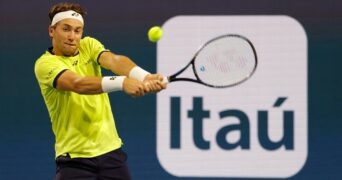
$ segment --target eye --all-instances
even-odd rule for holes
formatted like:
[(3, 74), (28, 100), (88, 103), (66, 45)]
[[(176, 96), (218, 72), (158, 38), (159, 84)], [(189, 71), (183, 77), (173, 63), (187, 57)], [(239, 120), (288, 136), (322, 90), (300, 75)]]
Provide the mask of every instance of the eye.
[(76, 28), (75, 33), (79, 34), (83, 32), (82, 31), (81, 29), (77, 29)]

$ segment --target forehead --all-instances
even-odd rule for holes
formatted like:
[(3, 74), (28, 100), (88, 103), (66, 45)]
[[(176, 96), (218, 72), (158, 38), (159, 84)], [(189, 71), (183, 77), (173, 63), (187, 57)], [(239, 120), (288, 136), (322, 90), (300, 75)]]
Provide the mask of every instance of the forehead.
[(84, 25), (78, 20), (70, 18), (66, 18), (68, 19), (64, 19), (58, 22), (57, 24), (61, 25), (62, 26), (67, 26), (75, 28), (83, 28)]

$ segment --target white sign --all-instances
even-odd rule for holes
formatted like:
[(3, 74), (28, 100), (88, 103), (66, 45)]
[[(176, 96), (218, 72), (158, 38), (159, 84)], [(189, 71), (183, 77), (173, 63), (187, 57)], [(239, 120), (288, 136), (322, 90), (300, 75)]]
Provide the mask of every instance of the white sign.
[[(163, 25), (164, 38), (157, 43), (157, 71), (170, 76), (185, 66), (203, 44), (215, 37), (227, 34), (237, 34), (248, 38), (254, 46), (257, 54), (258, 62), (257, 70), (250, 79), (239, 85), (222, 89), (217, 89), (190, 82), (174, 82), (169, 84), (167, 89), (157, 95), (157, 155), (161, 165), (166, 171), (175, 176), (186, 177), (229, 177), (284, 178), (290, 177), (299, 172), (306, 162), (308, 151), (307, 70), (307, 38), (303, 27), (294, 19), (288, 16), (177, 16), (170, 19)], [(194, 78), (191, 68), (182, 75)]]

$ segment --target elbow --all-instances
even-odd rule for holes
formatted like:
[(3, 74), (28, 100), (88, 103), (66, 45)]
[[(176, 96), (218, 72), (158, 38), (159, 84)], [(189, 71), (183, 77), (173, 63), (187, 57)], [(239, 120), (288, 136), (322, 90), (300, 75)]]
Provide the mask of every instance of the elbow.
[(85, 94), (86, 92), (86, 91), (83, 85), (83, 80), (84, 82), (83, 78), (79, 78), (75, 80), (72, 82), (72, 91), (79, 94)]
[(73, 84), (72, 87), (72, 91), (78, 94), (87, 95), (93, 94), (97, 94), (101, 92), (98, 92), (98, 90), (94, 88), (89, 84), (87, 82), (85, 79), (86, 78), (79, 78), (75, 80), (74, 80), (72, 84)]

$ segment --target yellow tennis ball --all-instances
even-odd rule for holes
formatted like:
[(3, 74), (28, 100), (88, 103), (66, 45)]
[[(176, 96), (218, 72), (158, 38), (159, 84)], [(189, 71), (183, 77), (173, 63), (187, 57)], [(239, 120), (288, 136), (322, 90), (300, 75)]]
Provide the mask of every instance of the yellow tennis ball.
[(162, 38), (163, 34), (163, 29), (162, 31), (161, 27), (157, 26), (153, 26), (153, 27), (149, 29), (148, 34), (148, 39), (152, 42), (156, 42), (160, 40)]

